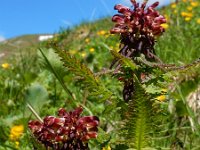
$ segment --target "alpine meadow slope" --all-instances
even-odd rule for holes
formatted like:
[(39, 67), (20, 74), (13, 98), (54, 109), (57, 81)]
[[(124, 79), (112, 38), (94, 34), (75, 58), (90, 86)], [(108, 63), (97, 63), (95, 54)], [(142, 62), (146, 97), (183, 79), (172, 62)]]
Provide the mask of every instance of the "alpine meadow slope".
[[(98, 20), (94, 22), (84, 22), (70, 29), (61, 28), (59, 33), (55, 33), (53, 37), (44, 41), (38, 41), (39, 35), (27, 35), (19, 37), (0, 43), (0, 134), (0, 150), (33, 149), (42, 150), (48, 149), (63, 150), (67, 149), (72, 150), (126, 150), (130, 149), (143, 150), (158, 149), (165, 150), (200, 149), (200, 107), (199, 103), (200, 83), (200, 0), (182, 0), (157, 10), (158, 2), (147, 7), (145, 2), (137, 5), (134, 0), (130, 0), (134, 7), (129, 8), (121, 5), (115, 5), (116, 15)], [(138, 19), (138, 23), (134, 22)]]

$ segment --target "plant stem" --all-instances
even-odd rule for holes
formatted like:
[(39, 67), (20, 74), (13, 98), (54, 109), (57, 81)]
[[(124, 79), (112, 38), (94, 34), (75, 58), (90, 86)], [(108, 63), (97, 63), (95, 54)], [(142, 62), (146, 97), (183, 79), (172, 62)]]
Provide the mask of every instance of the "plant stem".
[(27, 105), (27, 106), (37, 119), (42, 123), (43, 123), (43, 120), (41, 118), (34, 109), (28, 102)]

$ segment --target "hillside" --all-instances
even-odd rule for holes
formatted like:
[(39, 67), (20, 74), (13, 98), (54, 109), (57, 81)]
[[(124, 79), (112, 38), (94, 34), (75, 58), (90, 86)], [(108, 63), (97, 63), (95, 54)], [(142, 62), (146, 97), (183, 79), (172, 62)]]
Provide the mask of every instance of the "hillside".
[(36, 34), (34, 35), (24, 35), (17, 37), (9, 39), (0, 43), (0, 52), (1, 56), (0, 58), (0, 62), (3, 62), (3, 59), (7, 59), (9, 58), (16, 57), (13, 55), (19, 54), (17, 53), (22, 52), (29, 49), (30, 47), (34, 47), (36, 48), (41, 41), (40, 38), (42, 36), (46, 36), (49, 34), (43, 35), (45, 34)]
[[(33, 149), (41, 150), (46, 149), (60, 149), (123, 150), (134, 149), (139, 150), (143, 149), (150, 150), (178, 150), (187, 149), (196, 150), (200, 149), (200, 107), (199, 103), (200, 81), (200, 0), (182, 0), (158, 10), (162, 16), (153, 8), (148, 9), (150, 16), (139, 8), (132, 14), (126, 7), (118, 6), (129, 18), (133, 19), (137, 18), (136, 22), (123, 23), (125, 16), (120, 16), (121, 24), (117, 25), (126, 30), (119, 30), (115, 32), (121, 34), (111, 34), (110, 30), (115, 26), (110, 16), (93, 22), (84, 22), (79, 25), (67, 29), (63, 28), (51, 38), (46, 40), (40, 40), (42, 35), (26, 35), (10, 39), (0, 44), (0, 133), (0, 150)], [(154, 23), (148, 23), (149, 19)]]

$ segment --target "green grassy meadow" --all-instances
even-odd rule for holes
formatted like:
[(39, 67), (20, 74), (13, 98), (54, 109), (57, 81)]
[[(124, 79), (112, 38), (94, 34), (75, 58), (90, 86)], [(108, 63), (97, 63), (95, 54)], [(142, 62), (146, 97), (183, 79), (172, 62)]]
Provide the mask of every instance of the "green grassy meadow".
[[(0, 141), (0, 150), (13, 150), (17, 149), (24, 150), (39, 149), (39, 143), (33, 136), (27, 126), (29, 121), (38, 119), (30, 110), (27, 106), (30, 104), (41, 118), (49, 115), (56, 116), (59, 108), (64, 108), (68, 111), (72, 110), (78, 106), (83, 106), (83, 116), (90, 116), (94, 115), (99, 117), (100, 124), (97, 138), (89, 141), (89, 146), (91, 150), (123, 150), (130, 149), (130, 146), (121, 134), (120, 130), (123, 125), (123, 119), (127, 117), (123, 112), (127, 112), (127, 107), (123, 100), (122, 95), (123, 84), (113, 75), (105, 72), (109, 68), (114, 58), (110, 51), (119, 52), (119, 36), (110, 34), (110, 30), (114, 25), (111, 20), (111, 16), (91, 23), (86, 22), (69, 29), (65, 29), (61, 28), (59, 33), (56, 33), (53, 38), (46, 41), (41, 42), (37, 40), (39, 35), (28, 35), (9, 40), (0, 44), (0, 54), (4, 54), (5, 56), (0, 57)], [(155, 51), (157, 56), (162, 60), (163, 64), (173, 64), (178, 67), (185, 66), (176, 71), (169, 71), (162, 73), (158, 70), (154, 71), (155, 75), (152, 81), (148, 82), (144, 88), (151, 95), (152, 105), (156, 110), (156, 114), (151, 116), (155, 124), (148, 133), (148, 139), (145, 143), (142, 149), (151, 150), (196, 150), (200, 149), (200, 106), (199, 102), (200, 98), (200, 36), (200, 0), (193, 1), (183, 0), (178, 3), (174, 3), (161, 9), (160, 13), (166, 17), (165, 31), (163, 35), (156, 38)], [(86, 65), (98, 78), (98, 85), (102, 87), (95, 91), (97, 96), (89, 94), (95, 89), (85, 86), (94, 82), (82, 82), (82, 77), (77, 70), (79, 63), (85, 65), (81, 67), (82, 71)], [(54, 53), (56, 48), (66, 51), (70, 55), (77, 60), (70, 69), (64, 66), (58, 53)], [(106, 97), (106, 93), (112, 92), (112, 98)], [(103, 96), (98, 93), (102, 89)], [(133, 132), (134, 136), (139, 133)], [(86, 69), (85, 74), (89, 74)]]

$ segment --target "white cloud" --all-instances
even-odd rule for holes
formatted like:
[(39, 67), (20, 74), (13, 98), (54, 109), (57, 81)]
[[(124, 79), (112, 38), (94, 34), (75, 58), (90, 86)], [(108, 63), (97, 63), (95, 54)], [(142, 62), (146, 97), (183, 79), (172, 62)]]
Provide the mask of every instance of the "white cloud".
[(0, 42), (2, 42), (6, 40), (5, 37), (4, 38), (1, 34), (0, 37)]
[(68, 26), (70, 27), (74, 25), (70, 22), (66, 20), (62, 20), (62, 24), (63, 23)]

